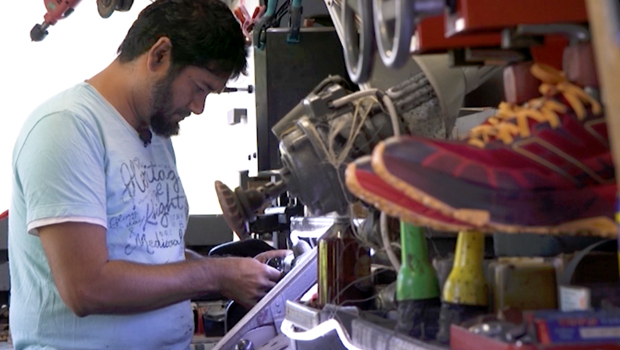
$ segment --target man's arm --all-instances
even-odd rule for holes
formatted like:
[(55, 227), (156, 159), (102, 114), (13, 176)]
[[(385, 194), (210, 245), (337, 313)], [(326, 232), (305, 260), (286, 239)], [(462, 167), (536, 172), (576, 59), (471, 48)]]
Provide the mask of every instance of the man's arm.
[(150, 265), (118, 260), (109, 260), (106, 242), (106, 229), (100, 226), (84, 223), (69, 222), (37, 228), (56, 285), (63, 300), (77, 316), (86, 316), (92, 314), (123, 314), (143, 312), (159, 308), (208, 293), (219, 292), (247, 306), (253, 305), (271, 289), (280, 277), (280, 272), (252, 258), (207, 258), (160, 265)]

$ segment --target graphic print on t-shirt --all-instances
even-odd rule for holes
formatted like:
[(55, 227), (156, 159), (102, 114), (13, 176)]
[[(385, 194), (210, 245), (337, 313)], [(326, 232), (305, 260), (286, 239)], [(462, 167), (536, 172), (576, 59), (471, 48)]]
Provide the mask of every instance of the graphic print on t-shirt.
[(145, 252), (152, 255), (158, 250), (182, 247), (186, 221), (186, 198), (176, 170), (167, 164), (159, 165), (151, 162), (146, 163), (137, 157), (120, 164), (120, 179), (123, 188), (121, 198), (127, 209), (121, 214), (109, 218), (109, 230), (125, 229), (129, 232), (128, 240), (123, 252), (128, 256), (137, 251)]

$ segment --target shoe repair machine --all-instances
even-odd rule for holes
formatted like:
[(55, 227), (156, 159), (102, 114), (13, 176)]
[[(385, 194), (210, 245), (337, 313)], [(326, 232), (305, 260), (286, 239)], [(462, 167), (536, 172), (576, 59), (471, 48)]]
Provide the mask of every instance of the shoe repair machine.
[[(616, 189), (604, 117), (599, 102), (585, 0), (527, 1), (511, 4), (489, 0), (331, 0), (325, 2), (341, 42), (348, 77), (329, 76), (317, 85), (300, 103), (270, 128), (278, 140), (281, 168), (273, 171), (279, 178), (263, 187), (232, 190), (219, 181), (215, 185), (226, 222), (241, 237), (249, 237), (255, 214), (284, 192), (302, 201), (311, 217), (331, 216), (357, 218), (353, 204), (359, 196), (371, 210), (364, 218), (370, 222), (375, 208), (383, 213), (368, 234), (363, 225), (357, 228), (356, 238), (377, 252), (385, 252), (398, 276), (391, 290), (393, 310), (398, 310), (396, 324), (376, 334), (368, 327), (365, 332), (332, 310), (340, 325), (325, 326), (321, 334), (336, 333), (344, 348), (383, 349), (411, 346), (431, 349), (434, 345), (416, 343), (410, 337), (446, 344), (451, 341), (451, 326), (494, 311), (493, 305), (506, 305), (504, 295), (493, 302), (488, 297), (489, 284), (483, 272), (484, 242), (482, 233), (501, 232), (584, 235), (614, 237), (617, 229), (612, 217)], [(523, 187), (518, 193), (532, 193), (520, 213), (495, 216), (508, 202), (487, 200), (490, 211), (459, 209), (424, 195), (423, 186), (404, 173), (422, 177), (427, 168), (406, 157), (426, 157), (437, 149), (451, 149), (446, 154), (463, 152), (467, 146), (486, 149), (480, 159), (493, 159), (492, 153), (505, 146), (513, 163), (528, 158), (520, 164), (525, 175), (533, 162), (574, 181), (572, 185), (559, 185), (564, 180), (534, 180), (533, 187)], [(309, 334), (322, 326), (307, 320), (318, 320), (328, 304), (347, 305), (341, 295), (325, 288), (349, 288), (335, 284), (329, 266), (343, 273), (350, 264), (337, 255), (326, 238), (311, 258), (319, 260), (316, 268), (292, 269), (284, 282), (299, 278), (318, 281), (318, 301), (311, 310), (296, 302), (305, 291), (298, 290), (296, 299), (284, 301), (282, 289), (271, 292), (216, 345), (216, 349), (233, 349), (252, 343), (255, 349), (276, 348), (279, 337), (301, 340), (288, 345), (302, 349), (304, 341), (321, 338)], [(465, 96), (502, 71), (505, 100), (496, 112), (465, 126), (460, 120)], [(440, 284), (429, 262), (422, 225), (441, 231), (459, 232), (454, 262)], [(589, 144), (592, 155), (580, 155), (566, 142), (557, 147), (555, 136), (574, 127), (570, 142)], [(497, 327), (503, 332), (513, 332), (512, 338), (502, 334), (504, 342), (535, 341), (512, 326), (491, 321), (485, 325)], [(597, 159), (594, 169), (579, 165), (586, 173), (567, 173), (559, 168), (561, 159), (587, 163), (588, 157)], [(534, 304), (521, 293), (520, 310), (557, 306), (555, 283), (550, 284), (549, 302)], [(455, 138), (455, 129), (470, 130), (481, 123), (479, 142), (442, 141)], [(438, 140), (437, 146), (420, 142), (414, 152), (403, 146), (399, 134)], [(511, 178), (498, 176), (486, 185), (492, 189), (488, 198), (500, 198), (502, 186), (514, 186)], [(563, 215), (554, 219), (540, 211), (568, 192), (562, 204)], [(259, 325), (276, 332), (271, 343), (250, 331)], [(460, 171), (470, 184), (485, 178), (484, 171), (467, 173), (467, 162)], [(400, 260), (392, 250), (392, 230), (400, 230)], [(400, 219), (400, 227), (390, 230), (386, 214)], [(571, 212), (570, 198), (597, 205), (579, 204), (578, 212)], [(459, 161), (439, 162), (440, 171), (456, 167)], [(374, 294), (377, 301), (390, 294), (376, 289)], [(466, 196), (474, 194), (451, 190), (452, 196)], [(490, 173), (502, 167), (485, 164)], [(422, 170), (407, 170), (408, 161)], [(359, 277), (360, 271), (356, 263), (351, 273)], [(460, 178), (458, 171), (442, 178)], [(319, 301), (326, 292), (334, 299)], [(255, 43), (257, 50), (264, 50), (264, 43)], [(336, 234), (342, 238), (347, 230), (343, 229)], [(388, 156), (399, 160), (388, 164)], [(533, 270), (546, 271), (542, 264)], [(395, 336), (394, 329), (408, 340)], [(573, 214), (576, 222), (566, 222)], [(360, 88), (350, 87), (349, 80)], [(459, 136), (473, 137), (456, 131)]]

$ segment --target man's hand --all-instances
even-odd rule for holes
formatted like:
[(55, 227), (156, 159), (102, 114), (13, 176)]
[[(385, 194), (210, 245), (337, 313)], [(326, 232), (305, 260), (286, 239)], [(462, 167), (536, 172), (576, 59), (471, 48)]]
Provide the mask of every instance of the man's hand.
[(221, 286), (222, 294), (238, 302), (242, 305), (249, 308), (255, 305), (276, 283), (281, 278), (281, 272), (253, 258), (223, 258), (219, 261), (226, 261), (227, 266), (226, 273), (222, 273)]
[(254, 257), (254, 258), (262, 263), (266, 263), (269, 259), (274, 258), (284, 258), (289, 255), (294, 253), (293, 252), (293, 251), (285, 249), (280, 249), (276, 250), (270, 250), (259, 254)]

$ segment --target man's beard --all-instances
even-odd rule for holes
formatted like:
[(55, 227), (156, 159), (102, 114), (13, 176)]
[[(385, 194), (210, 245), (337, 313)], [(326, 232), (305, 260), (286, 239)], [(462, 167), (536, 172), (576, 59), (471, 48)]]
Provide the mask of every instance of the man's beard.
[(172, 97), (171, 85), (176, 75), (173, 74), (169, 74), (156, 84), (151, 92), (150, 99), (152, 108), (151, 112), (150, 125), (151, 128), (158, 136), (169, 137), (174, 135), (178, 135), (180, 128), (179, 123), (171, 120), (172, 114), (172, 107), (169, 99)]

